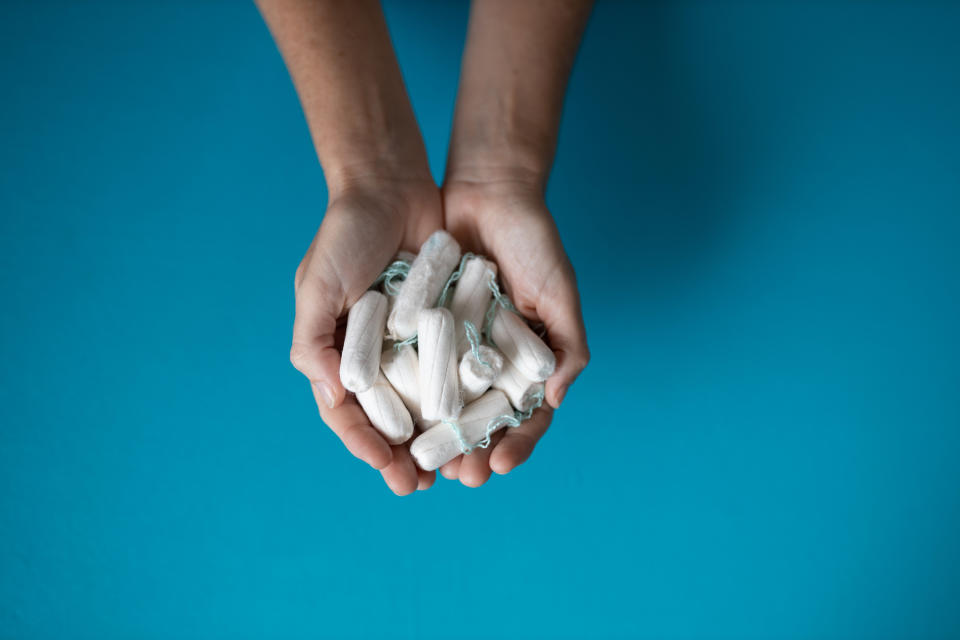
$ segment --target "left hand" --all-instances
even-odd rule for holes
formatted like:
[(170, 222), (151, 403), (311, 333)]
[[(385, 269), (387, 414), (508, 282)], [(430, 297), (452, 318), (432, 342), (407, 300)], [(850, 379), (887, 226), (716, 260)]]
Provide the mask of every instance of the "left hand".
[(569, 387), (590, 360), (574, 270), (564, 249), (554, 220), (546, 206), (541, 188), (535, 181), (500, 177), (488, 181), (466, 181), (448, 180), (443, 189), (445, 228), (459, 241), (464, 252), (470, 251), (487, 256), (497, 263), (499, 278), (507, 294), (523, 316), (534, 322), (543, 322), (547, 331), (546, 339), (557, 357), (557, 369), (546, 382), (546, 401), (530, 418), (518, 427), (504, 429), (494, 434), (489, 446), (458, 457), (439, 470), (448, 479), (459, 479), (465, 486), (478, 487), (488, 480), (492, 472), (506, 474), (528, 459), (538, 441), (549, 427), (554, 409), (559, 407)]

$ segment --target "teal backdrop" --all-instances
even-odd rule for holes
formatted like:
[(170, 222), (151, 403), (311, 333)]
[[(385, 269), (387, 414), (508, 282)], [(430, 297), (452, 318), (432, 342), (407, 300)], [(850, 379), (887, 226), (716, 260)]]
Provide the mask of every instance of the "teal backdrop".
[[(548, 200), (579, 276), (593, 359), (529, 463), (475, 491), (441, 479), (435, 488), (401, 500), (390, 493), (377, 474), (347, 454), (318, 418), (307, 384), (288, 362), (294, 270), (322, 217), (326, 199), (322, 176), (286, 70), (255, 8), (247, 2), (4, 2), (0, 39), (0, 638), (527, 637), (760, 638), (960, 638), (960, 37), (960, 4), (945, 2), (600, 2), (573, 73)], [(437, 178), (441, 177), (467, 16), (463, 2), (390, 2), (387, 15)]]

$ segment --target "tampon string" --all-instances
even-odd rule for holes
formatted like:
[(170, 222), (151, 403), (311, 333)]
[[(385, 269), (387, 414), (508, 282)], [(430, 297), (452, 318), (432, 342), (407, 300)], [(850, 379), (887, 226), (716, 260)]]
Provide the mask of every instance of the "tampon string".
[(463, 436), (462, 431), (456, 420), (442, 420), (441, 423), (450, 426), (457, 436), (461, 451), (466, 456), (477, 448), (485, 448), (489, 446), (492, 434), (501, 427), (514, 428), (519, 426), (525, 421), (531, 417), (535, 410), (541, 406), (544, 400), (544, 390), (539, 390), (531, 395), (533, 402), (532, 406), (526, 411), (516, 411), (511, 415), (500, 415), (492, 419), (486, 426), (484, 438), (474, 445), (470, 445)]
[(481, 356), (479, 348), (480, 347), (481, 339), (477, 330), (474, 324), (467, 319), (464, 323), (464, 328), (473, 354), (477, 361), (483, 366), (490, 367), (491, 363), (487, 361)]
[(377, 278), (371, 286), (374, 287), (382, 283), (385, 291), (388, 295), (396, 296), (399, 291), (399, 283), (405, 279), (410, 269), (410, 263), (403, 260), (396, 260), (389, 265)]

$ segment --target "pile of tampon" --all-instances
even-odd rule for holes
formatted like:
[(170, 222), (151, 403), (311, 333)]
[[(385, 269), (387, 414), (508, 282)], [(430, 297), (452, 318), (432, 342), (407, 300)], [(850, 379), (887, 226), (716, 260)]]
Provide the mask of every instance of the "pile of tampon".
[(461, 257), (459, 243), (445, 231), (437, 231), (426, 240), (417, 256), (403, 252), (368, 291), (349, 310), (339, 375), (345, 388), (355, 394), (371, 423), (391, 444), (400, 444), (413, 437), (415, 425), (421, 432), (410, 445), (411, 455), (421, 468), (431, 471), (477, 446), (487, 446), (491, 433), (504, 426), (517, 426), (543, 400), (544, 382), (555, 369), (555, 355), (500, 293), (496, 280), (497, 266), (485, 258), (468, 254)]

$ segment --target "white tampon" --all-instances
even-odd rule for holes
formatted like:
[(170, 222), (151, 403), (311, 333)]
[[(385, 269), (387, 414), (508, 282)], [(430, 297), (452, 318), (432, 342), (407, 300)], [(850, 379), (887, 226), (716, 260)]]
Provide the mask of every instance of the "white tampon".
[(519, 411), (526, 411), (533, 407), (538, 396), (544, 392), (544, 383), (530, 380), (511, 362), (505, 359), (500, 375), (492, 383), (493, 388), (503, 391), (509, 399), (511, 404)]
[[(460, 440), (452, 426), (442, 422), (431, 428), (419, 436), (411, 443), (410, 452), (419, 467), (428, 471), (437, 469), (462, 453)], [(470, 404), (466, 406), (456, 422), (465, 441), (471, 447), (475, 446), (485, 438), (487, 428), (493, 419), (499, 416), (513, 416), (513, 411), (505, 395), (498, 390), (491, 390)], [(501, 428), (506, 423), (496, 426)]]
[(387, 308), (387, 299), (381, 292), (370, 290), (365, 293), (349, 310), (346, 330), (340, 365), (340, 376), (343, 386), (348, 390), (356, 393), (370, 388), (375, 382), (380, 366), (380, 358)]
[(386, 297), (387, 301), (387, 317), (391, 313), (395, 305), (396, 296), (390, 295), (388, 291), (381, 285), (381, 290)]
[(401, 285), (394, 305), (387, 322), (387, 326), (390, 336), (400, 340), (406, 339), (417, 333), (418, 315), (421, 310), (434, 306), (448, 278), (457, 265), (460, 254), (460, 247), (454, 238), (447, 232), (440, 230), (432, 234), (423, 245), (420, 252), (413, 262), (406, 278)]
[(371, 423), (385, 438), (389, 443), (394, 445), (402, 443), (409, 439), (413, 432), (413, 421), (402, 400), (383, 374), (379, 373), (373, 386), (356, 394), (359, 403), (369, 418)]
[(555, 356), (551, 350), (533, 331), (519, 315), (503, 308), (498, 308), (491, 327), (491, 338), (506, 360), (510, 361), (526, 378), (535, 381), (545, 381), (553, 372), (556, 365)]
[(381, 369), (388, 382), (392, 385), (415, 421), (420, 419), (419, 363), (416, 350), (410, 345), (404, 345), (398, 349), (391, 344), (383, 350), (380, 363)]
[(403, 261), (411, 264), (416, 257), (416, 254), (409, 251), (403, 250), (399, 250), (395, 257), (393, 261)]
[(464, 262), (463, 270), (455, 286), (449, 306), (456, 321), (457, 356), (460, 357), (471, 348), (464, 327), (464, 321), (470, 321), (479, 332), (483, 329), (486, 312), (489, 308), (492, 294), (489, 284), (491, 277), (495, 277), (497, 272), (496, 264), (475, 255)]
[(483, 395), (490, 387), (493, 382), (499, 375), (503, 366), (503, 358), (498, 351), (490, 347), (481, 345), (478, 349), (482, 362), (477, 359), (472, 350), (468, 350), (461, 359), (458, 370), (461, 391), (464, 403), (468, 404)]
[(454, 339), (454, 321), (451, 312), (447, 308), (422, 309), (419, 313), (418, 331), (421, 416), (427, 420), (441, 420), (455, 418), (460, 412), (462, 405), (459, 388)]

